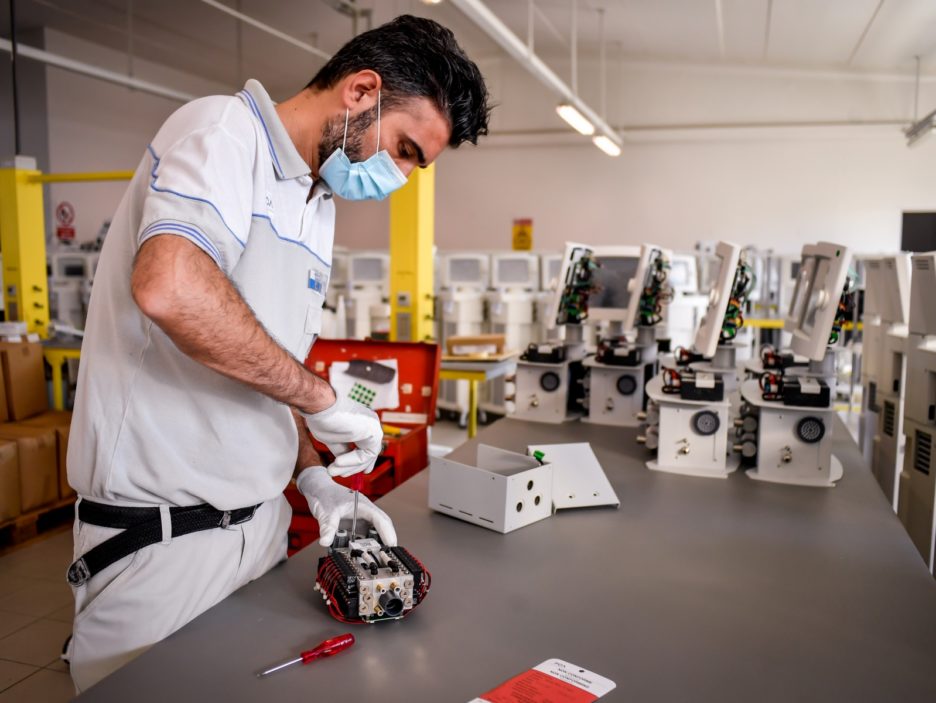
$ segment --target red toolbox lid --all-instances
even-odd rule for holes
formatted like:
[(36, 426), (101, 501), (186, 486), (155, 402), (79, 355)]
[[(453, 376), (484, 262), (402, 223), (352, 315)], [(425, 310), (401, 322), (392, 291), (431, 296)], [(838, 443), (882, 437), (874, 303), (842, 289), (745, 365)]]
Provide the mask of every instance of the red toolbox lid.
[(406, 427), (434, 423), (441, 356), (440, 345), (420, 342), (396, 342), (369, 340), (349, 340), (317, 339), (313, 345), (304, 364), (308, 369), (329, 381), (331, 363), (357, 360), (366, 361), (397, 360), (397, 382), (400, 404), (397, 408), (376, 410), (383, 423)]

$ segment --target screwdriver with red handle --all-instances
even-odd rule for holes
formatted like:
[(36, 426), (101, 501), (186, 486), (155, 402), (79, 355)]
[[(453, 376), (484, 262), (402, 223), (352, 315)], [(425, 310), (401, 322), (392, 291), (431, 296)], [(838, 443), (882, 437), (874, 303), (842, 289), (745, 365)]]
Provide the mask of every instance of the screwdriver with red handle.
[(307, 664), (322, 658), (330, 657), (348, 648), (355, 643), (355, 639), (352, 633), (347, 633), (324, 641), (312, 649), (300, 653), (299, 657), (281, 663), (258, 674), (258, 678), (262, 678), (282, 669), (286, 668), (295, 664)]

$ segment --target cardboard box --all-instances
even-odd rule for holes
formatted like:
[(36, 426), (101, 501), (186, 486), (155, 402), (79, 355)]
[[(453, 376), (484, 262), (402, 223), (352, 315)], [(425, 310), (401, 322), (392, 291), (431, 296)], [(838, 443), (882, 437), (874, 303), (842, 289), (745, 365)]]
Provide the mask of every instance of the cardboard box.
[(57, 455), (56, 435), (54, 429), (35, 427), (30, 427), (19, 424), (8, 423), (0, 425), (0, 439), (16, 441), (18, 453), (21, 510), (25, 513), (56, 501), (59, 495), (58, 484)]
[(0, 524), (21, 514), (21, 502), (17, 444), (12, 441), (0, 440)]
[(47, 428), (55, 431), (57, 448), (57, 462), (59, 497), (63, 499), (76, 495), (68, 482), (66, 461), (72, 412), (51, 410), (19, 423), (25, 426)]
[(8, 419), (13, 421), (24, 420), (39, 414), (48, 409), (48, 402), (43, 353), (41, 344), (32, 342), (0, 342), (0, 364), (2, 364), (3, 378), (6, 394), (6, 405), (8, 412)]
[(0, 423), (4, 423), (9, 421), (9, 416), (7, 404), (7, 399), (6, 386), (3, 378), (2, 367), (2, 363), (0, 363)]

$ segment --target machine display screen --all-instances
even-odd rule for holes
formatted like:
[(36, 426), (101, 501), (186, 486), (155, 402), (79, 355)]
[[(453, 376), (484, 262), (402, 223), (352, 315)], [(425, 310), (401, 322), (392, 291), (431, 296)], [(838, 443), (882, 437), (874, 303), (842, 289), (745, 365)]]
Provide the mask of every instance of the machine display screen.
[[(815, 266), (815, 272), (812, 278), (812, 284), (809, 291), (808, 298), (801, 324), (801, 330), (807, 334), (811, 334), (816, 322), (816, 317), (819, 312), (820, 298), (823, 290), (827, 290), (829, 284), (828, 280), (831, 266), (830, 261), (825, 258), (819, 258)], [(829, 301), (829, 304), (834, 304), (839, 301)], [(830, 296), (835, 294), (831, 291), (827, 291)]]
[(790, 307), (789, 316), (793, 323), (797, 325), (802, 321), (810, 291), (810, 287), (813, 281), (813, 272), (817, 263), (815, 257), (808, 257), (803, 259), (796, 276), (796, 283)]
[(453, 283), (480, 283), (482, 278), (481, 261), (476, 258), (465, 258), (461, 259), (449, 259), (449, 280)]
[(594, 278), (598, 290), (589, 297), (589, 308), (627, 309), (631, 296), (627, 285), (635, 275), (639, 264), (639, 257), (600, 257), (600, 267), (595, 271)]
[(509, 285), (519, 285), (532, 287), (536, 284), (531, 279), (531, 264), (529, 260), (518, 258), (503, 258), (496, 261), (496, 280), (497, 284), (502, 286)]
[(63, 273), (65, 277), (83, 278), (85, 275), (85, 267), (83, 263), (78, 263), (74, 264), (65, 264)]
[(351, 276), (354, 283), (379, 283), (384, 280), (383, 261), (378, 258), (354, 258), (351, 262)]

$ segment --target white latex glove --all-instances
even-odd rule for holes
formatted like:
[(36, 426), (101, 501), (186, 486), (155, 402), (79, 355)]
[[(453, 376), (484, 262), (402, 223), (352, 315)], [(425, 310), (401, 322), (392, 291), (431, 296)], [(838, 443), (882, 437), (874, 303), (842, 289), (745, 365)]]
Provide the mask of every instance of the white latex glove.
[[(335, 456), (335, 460), (328, 468), (329, 475), (346, 477), (361, 472), (370, 473), (382, 448), (383, 431), (378, 415), (364, 405), (346, 397), (339, 397), (333, 405), (326, 409), (317, 413), (304, 415), (308, 427), (313, 436), (328, 447)], [(353, 442), (357, 447), (352, 451), (348, 445)]]
[[(354, 491), (333, 481), (324, 467), (315, 466), (304, 469), (296, 480), (297, 487), (308, 501), (311, 512), (319, 523), (320, 529), (320, 545), (330, 546), (334, 540), (341, 518), (352, 518), (354, 503)], [(361, 493), (358, 499), (358, 518), (365, 520), (376, 528), (385, 546), (397, 546), (397, 537), (392, 522), (388, 515)]]

